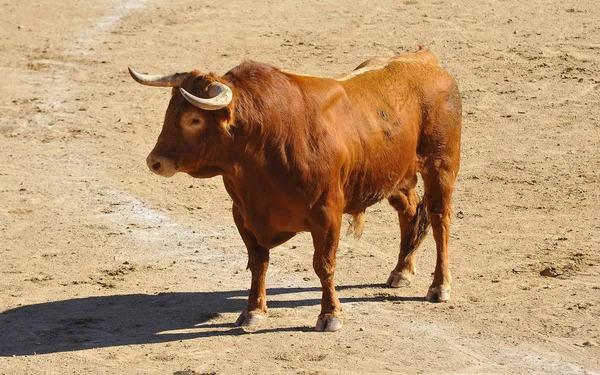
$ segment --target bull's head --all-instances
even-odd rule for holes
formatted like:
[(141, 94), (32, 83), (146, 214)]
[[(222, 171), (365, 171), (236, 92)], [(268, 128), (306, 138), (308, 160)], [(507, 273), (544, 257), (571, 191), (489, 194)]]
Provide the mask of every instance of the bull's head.
[(227, 157), (226, 146), (231, 140), (229, 130), (232, 120), (232, 112), (229, 106), (233, 97), (231, 89), (212, 75), (204, 75), (196, 71), (165, 76), (139, 74), (129, 67), (130, 73), (134, 80), (144, 85), (173, 88), (171, 100), (167, 109), (162, 130), (155, 146), (147, 158), (147, 164), (151, 171), (162, 176), (169, 177), (178, 172), (187, 173), (195, 177), (211, 177), (223, 173), (224, 162)]

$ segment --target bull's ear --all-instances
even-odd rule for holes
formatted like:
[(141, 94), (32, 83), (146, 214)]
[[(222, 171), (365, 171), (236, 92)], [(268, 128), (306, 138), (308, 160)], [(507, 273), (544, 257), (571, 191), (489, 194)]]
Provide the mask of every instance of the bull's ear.
[(175, 95), (175, 94), (178, 90), (180, 88), (176, 87), (173, 87), (172, 90), (171, 96), (172, 94), (172, 96)]
[(232, 109), (228, 106), (214, 112), (215, 114), (215, 119), (217, 123), (218, 124), (225, 130), (230, 133), (231, 128), (233, 125), (233, 113)]

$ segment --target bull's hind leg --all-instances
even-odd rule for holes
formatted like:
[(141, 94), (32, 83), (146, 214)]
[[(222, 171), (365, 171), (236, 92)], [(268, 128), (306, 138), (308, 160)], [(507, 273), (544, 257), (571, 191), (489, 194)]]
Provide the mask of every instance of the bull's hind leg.
[(435, 163), (436, 165), (423, 172), (423, 176), (425, 188), (425, 200), (434, 238), (436, 243), (437, 257), (433, 281), (426, 296), (426, 300), (434, 302), (438, 301), (443, 302), (449, 300), (450, 296), (451, 280), (451, 276), (449, 266), (449, 248), (448, 244), (449, 240), (451, 216), (451, 197), (458, 167), (457, 163), (455, 168), (443, 163)]
[(398, 214), (401, 232), (401, 236), (400, 251), (397, 265), (392, 271), (386, 283), (387, 287), (401, 287), (410, 285), (411, 279), (415, 271), (415, 252), (427, 233), (429, 222), (424, 206), (424, 201), (420, 201), (419, 197), (414, 188), (410, 188), (393, 195), (389, 198), (389, 203), (397, 210)]
[(451, 211), (451, 198), (455, 181), (460, 165), (461, 115), (461, 99), (457, 86), (452, 82), (448, 89), (446, 101), (437, 111), (433, 111), (429, 114), (428, 123), (423, 130), (418, 152), (422, 158), (421, 174), (423, 178), (425, 191), (424, 198), (437, 250), (437, 258), (433, 281), (425, 298), (429, 301), (447, 301), (450, 297), (451, 278), (449, 266), (449, 249), (448, 245), (450, 233)]

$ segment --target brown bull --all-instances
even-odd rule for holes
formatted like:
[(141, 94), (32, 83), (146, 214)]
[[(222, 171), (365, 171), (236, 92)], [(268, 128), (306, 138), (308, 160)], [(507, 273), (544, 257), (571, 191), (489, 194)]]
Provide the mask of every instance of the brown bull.
[[(341, 327), (341, 306), (334, 287), (334, 272), (343, 213), (353, 214), (355, 235), (361, 234), (366, 208), (385, 198), (398, 211), (401, 233), (399, 260), (386, 283), (391, 287), (407, 286), (414, 271), (414, 253), (431, 223), (437, 250), (437, 259), (433, 281), (426, 298), (431, 301), (449, 300), (451, 281), (448, 244), (451, 213), (451, 196), (459, 165), (461, 126), (461, 100), (457, 86), (432, 53), (421, 48), (415, 53), (369, 60), (352, 72), (335, 79), (290, 74), (264, 64), (247, 61), (220, 77), (195, 71), (167, 76), (151, 76), (129, 71), (135, 80), (145, 85), (174, 87), (162, 130), (155, 147), (147, 158), (147, 164), (153, 172), (168, 177), (180, 171), (202, 179), (222, 174), (225, 187), (233, 201), (233, 218), (247, 248), (252, 279), (247, 305), (237, 321), (237, 325), (258, 325), (267, 311), (265, 282), (270, 249), (287, 241), (299, 232), (310, 231), (314, 246), (313, 267), (322, 284), (321, 310), (316, 326), (316, 330), (335, 331)], [(415, 192), (418, 171), (424, 181), (424, 197), (421, 201)]]

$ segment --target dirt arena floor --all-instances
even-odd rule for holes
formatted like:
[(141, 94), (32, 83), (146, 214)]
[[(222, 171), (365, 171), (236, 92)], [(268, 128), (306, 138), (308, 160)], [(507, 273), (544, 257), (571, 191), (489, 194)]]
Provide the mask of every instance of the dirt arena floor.
[[(92, 1), (38, 0), (2, 0), (0, 32), (0, 249), (0, 374), (175, 374), (600, 374), (600, 6), (593, 0), (503, 1), (447, 0), (431, 1), (276, 1), (106, 0)], [(250, 279), (245, 249), (231, 218), (231, 202), (219, 178), (200, 180), (182, 174), (166, 180), (149, 172), (144, 161), (160, 130), (171, 90), (139, 86), (128, 76), (127, 65), (147, 73), (170, 73), (195, 69), (222, 74), (246, 59), (261, 60), (291, 72), (332, 77), (351, 70), (367, 58), (415, 50), (419, 43), (432, 50), (456, 79), (463, 95), (462, 165), (454, 196), (451, 242), (452, 300), (438, 305), (424, 301), (436, 259), (431, 235), (420, 247), (413, 286), (398, 290), (383, 287), (398, 255), (399, 231), (395, 211), (385, 202), (369, 208), (363, 239), (343, 238), (339, 247), (336, 278), (345, 316), (344, 327), (337, 333), (320, 333), (312, 330), (320, 308), (320, 284), (312, 269), (311, 236), (304, 234), (273, 250), (268, 277), (269, 314), (260, 330), (243, 330), (232, 326), (244, 304)]]

